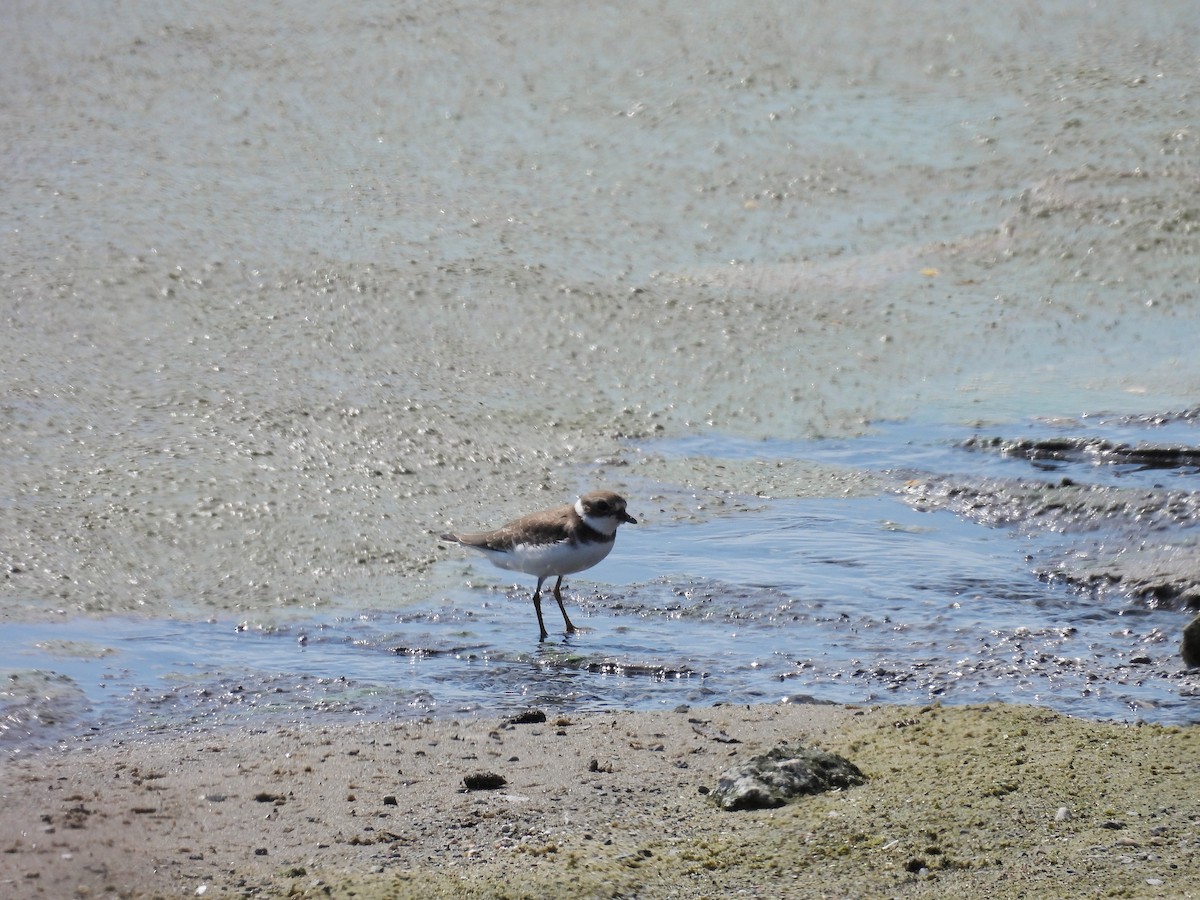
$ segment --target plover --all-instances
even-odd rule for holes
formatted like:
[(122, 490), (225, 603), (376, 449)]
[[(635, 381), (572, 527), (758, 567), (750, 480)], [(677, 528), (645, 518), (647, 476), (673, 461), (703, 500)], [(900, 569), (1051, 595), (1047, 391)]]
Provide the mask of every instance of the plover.
[(561, 594), (562, 576), (583, 571), (603, 560), (614, 546), (616, 530), (621, 523), (637, 524), (637, 520), (626, 512), (626, 501), (619, 495), (606, 491), (595, 491), (580, 496), (574, 504), (529, 514), (492, 531), (479, 533), (443, 534), (441, 540), (462, 545), (481, 552), (497, 567), (536, 576), (538, 581), (532, 598), (539, 623), (541, 641), (548, 636), (541, 610), (541, 592), (544, 581), (551, 576), (558, 576), (552, 591), (563, 615), (567, 633), (577, 631), (567, 615)]

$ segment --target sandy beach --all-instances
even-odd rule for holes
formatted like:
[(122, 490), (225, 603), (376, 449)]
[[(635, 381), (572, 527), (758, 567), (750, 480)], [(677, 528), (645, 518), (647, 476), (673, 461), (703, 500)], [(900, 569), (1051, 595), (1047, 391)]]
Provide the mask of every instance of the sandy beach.
[[(1200, 729), (1089, 723), (1026, 707), (874, 708), (787, 705), (680, 709), (670, 712), (550, 716), (535, 725), (492, 720), (384, 723), (310, 729), (303, 726), (201, 733), (53, 754), (6, 766), (0, 818), (0, 887), (10, 897), (645, 897), (1192, 897), (1200, 895), (1200, 831), (1194, 793)], [(866, 785), (808, 797), (777, 809), (725, 812), (710, 800), (722, 771), (781, 744), (819, 747), (845, 755), (868, 776)], [(505, 780), (496, 789), (467, 791), (463, 779), (482, 772)]]

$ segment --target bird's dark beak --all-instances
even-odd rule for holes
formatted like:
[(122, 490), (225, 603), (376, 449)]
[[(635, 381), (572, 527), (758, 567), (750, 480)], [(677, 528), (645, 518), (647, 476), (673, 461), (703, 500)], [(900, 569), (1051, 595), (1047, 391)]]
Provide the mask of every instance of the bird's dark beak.
[(626, 523), (633, 524), (637, 524), (637, 520), (626, 512), (622, 511), (619, 516), (619, 520)]

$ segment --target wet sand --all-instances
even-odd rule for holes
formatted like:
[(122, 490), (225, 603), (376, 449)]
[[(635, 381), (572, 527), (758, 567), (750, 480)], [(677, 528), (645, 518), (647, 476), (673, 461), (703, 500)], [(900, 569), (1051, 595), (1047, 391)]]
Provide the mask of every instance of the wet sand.
[[(879, 896), (932, 897), (1188, 897), (1200, 895), (1200, 835), (1194, 799), (1195, 761), (1200, 753), (1200, 729), (1089, 723), (1026, 707), (851, 708), (795, 705), (691, 708), (667, 712), (554, 716), (539, 724), (507, 724), (499, 719), (214, 731), (45, 756), (7, 765), (0, 818), (0, 887), (12, 897), (544, 897)], [(866, 785), (800, 799), (777, 810), (721, 812), (708, 796), (724, 770), (780, 744), (816, 746), (842, 754), (864, 770)], [(495, 789), (466, 791), (463, 778), (482, 773), (505, 779)]]

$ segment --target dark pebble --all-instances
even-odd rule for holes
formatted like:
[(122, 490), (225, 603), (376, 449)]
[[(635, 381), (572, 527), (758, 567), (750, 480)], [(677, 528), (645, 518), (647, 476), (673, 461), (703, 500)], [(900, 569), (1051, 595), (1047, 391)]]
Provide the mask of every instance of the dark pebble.
[(548, 720), (544, 711), (537, 709), (529, 709), (520, 713), (505, 720), (504, 724), (509, 725), (536, 724), (544, 723)]
[(507, 784), (506, 779), (497, 774), (489, 772), (479, 772), (464, 777), (463, 781), (465, 786), (468, 791), (497, 789)]
[(1184, 663), (1190, 668), (1200, 668), (1200, 615), (1197, 615), (1184, 629), (1180, 649)]

